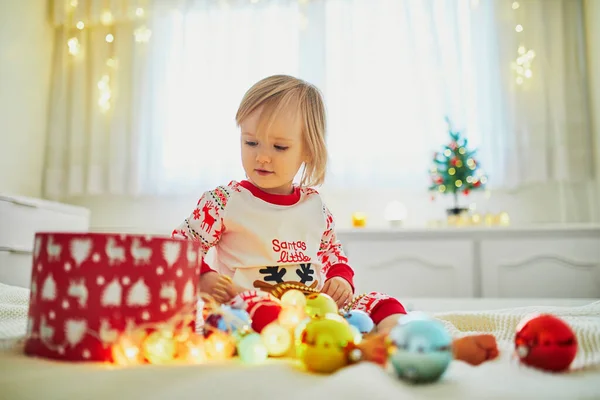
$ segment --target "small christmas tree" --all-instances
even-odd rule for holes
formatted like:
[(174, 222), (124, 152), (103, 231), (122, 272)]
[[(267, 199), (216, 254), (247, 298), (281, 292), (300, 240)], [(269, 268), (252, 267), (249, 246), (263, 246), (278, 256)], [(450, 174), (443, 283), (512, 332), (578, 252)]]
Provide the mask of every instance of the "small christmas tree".
[(448, 210), (458, 215), (462, 210), (458, 204), (458, 194), (462, 192), (463, 194), (468, 195), (470, 191), (484, 189), (487, 179), (474, 156), (477, 150), (469, 150), (467, 146), (468, 140), (462, 136), (460, 132), (453, 131), (449, 119), (445, 118), (448, 125), (448, 131), (450, 138), (450, 142), (443, 149), (441, 153), (439, 152), (434, 153), (433, 164), (430, 170), (431, 184), (429, 191), (444, 194), (452, 193), (454, 198), (454, 209)]

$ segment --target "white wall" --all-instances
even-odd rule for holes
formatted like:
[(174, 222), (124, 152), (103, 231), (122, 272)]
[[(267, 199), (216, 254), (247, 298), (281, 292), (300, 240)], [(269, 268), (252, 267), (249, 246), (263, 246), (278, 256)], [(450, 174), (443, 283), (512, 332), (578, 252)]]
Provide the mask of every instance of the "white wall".
[(0, 193), (36, 196), (41, 195), (48, 101), (50, 86), (50, 71), (53, 42), (53, 37), (48, 15), (48, 0), (0, 0)]
[[(585, 19), (588, 53), (588, 66), (590, 73), (590, 97), (592, 113), (592, 122), (594, 131), (595, 145), (597, 195), (600, 202), (600, 1), (596, 0), (585, 0)], [(600, 221), (600, 216), (595, 220)]]

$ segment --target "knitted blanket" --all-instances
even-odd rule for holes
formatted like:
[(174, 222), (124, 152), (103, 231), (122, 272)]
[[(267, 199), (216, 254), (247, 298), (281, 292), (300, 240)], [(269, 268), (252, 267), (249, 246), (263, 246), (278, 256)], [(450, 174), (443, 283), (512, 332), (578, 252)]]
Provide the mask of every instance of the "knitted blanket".
[[(577, 369), (600, 365), (600, 300), (587, 305), (578, 307), (557, 307), (551, 306), (525, 307), (484, 311), (461, 311), (431, 314), (432, 316), (442, 321), (452, 336), (459, 337), (476, 333), (486, 333), (493, 334), (502, 345), (513, 341), (516, 328), (519, 322), (524, 318), (532, 314), (543, 313), (551, 314), (560, 318), (570, 325), (576, 334), (579, 345), (577, 356), (573, 363), (572, 367)], [(11, 340), (25, 335), (29, 296), (29, 290), (22, 288), (5, 285), (0, 283), (0, 344), (5, 348), (11, 347), (15, 342)]]

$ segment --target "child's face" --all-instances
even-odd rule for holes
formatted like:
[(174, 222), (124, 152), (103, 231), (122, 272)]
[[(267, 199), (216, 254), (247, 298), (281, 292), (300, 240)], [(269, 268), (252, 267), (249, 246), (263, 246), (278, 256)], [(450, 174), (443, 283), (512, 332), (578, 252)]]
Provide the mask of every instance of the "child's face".
[(274, 120), (268, 132), (258, 132), (260, 117), (263, 108), (261, 106), (240, 123), (241, 131), (241, 149), (243, 167), (250, 181), (266, 192), (274, 194), (291, 194), (293, 180), (305, 160), (301, 122), (291, 114), (283, 113)]

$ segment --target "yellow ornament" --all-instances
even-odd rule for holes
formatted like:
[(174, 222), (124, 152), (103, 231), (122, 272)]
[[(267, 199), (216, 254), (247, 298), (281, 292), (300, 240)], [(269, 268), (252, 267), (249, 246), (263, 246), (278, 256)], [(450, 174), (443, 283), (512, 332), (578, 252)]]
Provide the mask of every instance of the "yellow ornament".
[(332, 373), (348, 364), (347, 351), (348, 345), (353, 343), (355, 335), (349, 324), (335, 320), (324, 318), (326, 319), (313, 320), (308, 323), (300, 337), (298, 352), (298, 356), (303, 362), (308, 370), (320, 373)]
[(316, 293), (306, 296), (306, 305), (305, 310), (307, 315), (311, 318), (321, 318), (330, 313), (334, 314), (338, 314), (338, 308), (336, 302), (328, 295), (324, 293)]
[(172, 362), (176, 354), (177, 346), (172, 334), (173, 333), (167, 332), (155, 331), (148, 335), (148, 337), (143, 342), (142, 347), (144, 356), (151, 364), (163, 364)]

